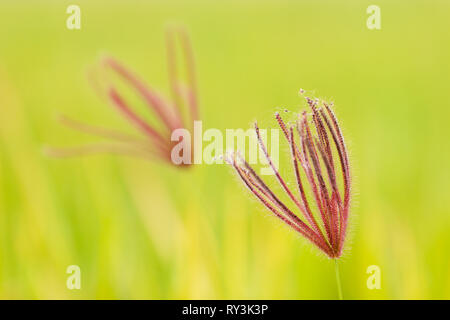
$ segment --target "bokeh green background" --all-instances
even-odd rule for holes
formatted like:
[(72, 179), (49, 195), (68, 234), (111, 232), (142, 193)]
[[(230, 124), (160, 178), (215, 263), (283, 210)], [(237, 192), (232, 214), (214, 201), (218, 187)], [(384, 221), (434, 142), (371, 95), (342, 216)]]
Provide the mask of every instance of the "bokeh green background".
[[(163, 30), (169, 21), (182, 22), (189, 30), (195, 50), (203, 124), (205, 128), (247, 128), (254, 118), (269, 124), (274, 111), (282, 107), (296, 111), (303, 104), (296, 94), (301, 87), (333, 100), (350, 145), (356, 191), (352, 209), (353, 226), (348, 250), (341, 263), (344, 297), (358, 299), (450, 298), (450, 142), (450, 76), (450, 4), (446, 1), (281, 1), (78, 1), (2, 1), (0, 5), (0, 298), (140, 298), (161, 299), (208, 298), (333, 299), (337, 297), (333, 264), (265, 212), (225, 166), (197, 166), (191, 170), (181, 170), (148, 161), (103, 155), (62, 160), (51, 159), (42, 155), (42, 145), (74, 145), (93, 140), (88, 136), (63, 128), (53, 118), (58, 111), (89, 122), (132, 131), (126, 122), (98, 98), (86, 80), (86, 70), (104, 52), (112, 54), (139, 72), (152, 86), (168, 91)], [(373, 31), (366, 29), (366, 8), (373, 3), (381, 7), (382, 30)], [(74, 2), (81, 7), (82, 30), (66, 29), (66, 7)], [(82, 277), (82, 290), (66, 289), (67, 265), (80, 265)], [(382, 290), (368, 290), (366, 268), (370, 265), (380, 266)]]

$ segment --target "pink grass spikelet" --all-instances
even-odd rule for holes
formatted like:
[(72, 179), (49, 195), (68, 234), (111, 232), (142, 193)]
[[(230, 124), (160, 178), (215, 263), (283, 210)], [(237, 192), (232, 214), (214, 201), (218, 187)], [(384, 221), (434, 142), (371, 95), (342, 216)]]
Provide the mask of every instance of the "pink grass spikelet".
[[(123, 133), (116, 130), (87, 124), (63, 116), (58, 119), (62, 124), (73, 129), (106, 139), (104, 142), (65, 148), (47, 148), (47, 153), (54, 156), (61, 157), (105, 152), (124, 155), (141, 157), (153, 160), (159, 160), (172, 164), (171, 153), (173, 146), (183, 141), (171, 141), (171, 135), (174, 130), (181, 128), (192, 130), (194, 121), (199, 120), (197, 88), (193, 53), (189, 37), (183, 28), (171, 28), (167, 30), (166, 41), (171, 99), (167, 99), (148, 85), (123, 64), (112, 57), (106, 57), (101, 60), (99, 72), (94, 74), (90, 73), (90, 79), (95, 90), (137, 130), (140, 135), (136, 136)], [(139, 115), (116, 86), (107, 75), (108, 72), (112, 73), (133, 90), (143, 102), (154, 118), (158, 126), (151, 124), (143, 117)], [(175, 47), (180, 47), (185, 67), (186, 81), (181, 80), (175, 54)], [(189, 166), (183, 162), (183, 166)]]
[(227, 163), (232, 166), (245, 185), (258, 200), (274, 215), (311, 242), (316, 247), (332, 259), (336, 259), (342, 256), (347, 231), (351, 191), (351, 180), (348, 154), (340, 126), (336, 117), (329, 104), (305, 97), (311, 113), (303, 111), (293, 125), (287, 125), (278, 112), (274, 115), (290, 148), (289, 156), (296, 183), (296, 190), (291, 189), (274, 164), (260, 135), (258, 124), (255, 122), (255, 131), (259, 146), (283, 191), (292, 202), (295, 210), (289, 208), (287, 204), (281, 201), (243, 157), (236, 153), (226, 156)]

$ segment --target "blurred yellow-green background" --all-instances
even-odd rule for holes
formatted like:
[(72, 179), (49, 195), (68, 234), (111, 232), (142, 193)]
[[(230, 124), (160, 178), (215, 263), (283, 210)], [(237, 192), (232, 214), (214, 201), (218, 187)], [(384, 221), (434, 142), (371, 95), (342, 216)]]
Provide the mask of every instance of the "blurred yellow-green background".
[[(60, 112), (85, 121), (133, 131), (119, 115), (99, 99), (86, 79), (86, 70), (107, 52), (124, 61), (155, 87), (168, 92), (164, 30), (168, 22), (182, 23), (189, 31), (195, 51), (203, 125), (207, 128), (248, 128), (252, 120), (259, 119), (269, 126), (272, 113), (280, 108), (298, 109), (303, 104), (296, 93), (302, 87), (334, 101), (350, 147), (356, 191), (352, 209), (353, 220), (349, 248), (340, 265), (345, 299), (450, 299), (450, 124), (450, 19), (449, 1), (245, 1), (5, 1), (0, 2), (0, 298), (9, 299), (130, 299), (337, 299), (333, 263), (313, 250), (305, 241), (270, 217), (239, 183), (226, 166), (196, 166), (188, 171), (142, 160), (104, 155), (58, 160), (43, 156), (43, 145), (71, 146), (94, 140), (90, 137), (64, 128), (55, 121), (54, 114)], [(81, 30), (66, 29), (66, 7), (72, 3), (81, 7)], [(381, 30), (368, 30), (366, 8), (373, 3), (381, 7)], [(68, 290), (66, 269), (70, 264), (81, 267), (81, 290)], [(369, 290), (366, 285), (368, 265), (378, 265), (381, 270), (381, 290)]]

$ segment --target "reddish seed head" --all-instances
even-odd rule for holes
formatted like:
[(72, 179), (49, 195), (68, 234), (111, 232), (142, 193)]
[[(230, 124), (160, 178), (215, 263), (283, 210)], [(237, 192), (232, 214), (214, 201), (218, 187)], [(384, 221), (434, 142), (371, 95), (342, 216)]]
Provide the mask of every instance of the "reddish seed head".
[[(129, 122), (141, 133), (140, 137), (130, 136), (117, 131), (96, 126), (87, 125), (64, 117), (60, 122), (74, 129), (106, 138), (111, 141), (73, 148), (49, 149), (50, 154), (57, 156), (68, 156), (100, 152), (108, 152), (161, 160), (172, 164), (171, 155), (172, 147), (179, 142), (170, 141), (173, 130), (180, 128), (192, 129), (193, 122), (198, 119), (198, 110), (196, 81), (193, 54), (189, 39), (185, 31), (179, 28), (175, 29), (168, 29), (166, 37), (167, 41), (168, 67), (169, 79), (172, 96), (171, 101), (165, 98), (146, 84), (129, 69), (116, 60), (110, 57), (101, 60), (101, 72), (95, 77), (90, 77), (95, 89)], [(111, 71), (132, 88), (142, 99), (161, 127), (156, 128), (138, 114), (109, 79), (104, 77), (108, 70)], [(187, 78), (184, 83), (180, 79), (175, 57), (175, 44), (177, 37), (184, 57)], [(187, 110), (186, 115), (183, 115), (183, 109)]]
[(347, 230), (350, 199), (350, 172), (348, 156), (343, 136), (336, 117), (331, 109), (325, 102), (320, 110), (316, 107), (320, 101), (306, 98), (312, 113), (309, 117), (304, 110), (296, 124), (288, 127), (280, 115), (276, 112), (275, 117), (290, 147), (290, 156), (297, 186), (297, 191), (291, 190), (274, 165), (260, 136), (257, 124), (254, 125), (259, 145), (283, 190), (291, 200), (296, 209), (301, 215), (297, 214), (278, 198), (243, 158), (235, 154), (227, 157), (227, 161), (236, 171), (238, 175), (251, 192), (262, 202), (264, 206), (285, 223), (305, 237), (330, 258), (339, 258), (342, 254)]

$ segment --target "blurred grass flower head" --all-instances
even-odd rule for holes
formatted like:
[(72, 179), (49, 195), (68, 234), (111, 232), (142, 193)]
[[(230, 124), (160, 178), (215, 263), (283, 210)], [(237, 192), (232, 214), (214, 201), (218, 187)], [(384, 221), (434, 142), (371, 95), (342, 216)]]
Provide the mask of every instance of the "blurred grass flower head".
[[(70, 128), (107, 139), (108, 142), (65, 148), (48, 148), (47, 152), (51, 155), (61, 157), (103, 152), (148, 158), (152, 160), (159, 160), (172, 164), (171, 151), (174, 145), (184, 141), (171, 141), (171, 135), (174, 130), (180, 128), (192, 129), (194, 121), (198, 119), (198, 105), (197, 90), (193, 52), (188, 35), (183, 28), (167, 28), (166, 41), (168, 64), (168, 72), (172, 99), (167, 99), (162, 95), (145, 83), (126, 66), (112, 57), (105, 57), (101, 59), (99, 72), (94, 74), (90, 72), (89, 77), (95, 90), (110, 104), (130, 123), (141, 133), (140, 137), (127, 134), (113, 129), (89, 125), (64, 116), (59, 117), (60, 122)], [(108, 73), (110, 71), (133, 90), (145, 104), (156, 120), (156, 125), (150, 123), (136, 111), (120, 92)], [(175, 50), (177, 37), (178, 38), (185, 65), (187, 81), (181, 81)], [(181, 166), (189, 166), (188, 163)]]
[(237, 153), (227, 155), (226, 160), (235, 170), (245, 185), (269, 211), (308, 240), (316, 247), (330, 258), (335, 259), (340, 258), (342, 254), (346, 236), (348, 221), (351, 191), (351, 182), (349, 160), (346, 145), (337, 119), (329, 104), (319, 100), (305, 97), (311, 113), (303, 111), (293, 124), (287, 124), (277, 112), (275, 117), (289, 145), (292, 165), (298, 190), (294, 192), (289, 188), (288, 183), (281, 175), (272, 160), (260, 134), (258, 124), (254, 123), (258, 143), (277, 180), (286, 194), (300, 212), (301, 216), (293, 212), (269, 187), (242, 156)]

